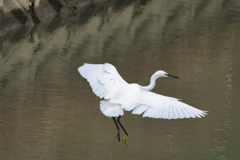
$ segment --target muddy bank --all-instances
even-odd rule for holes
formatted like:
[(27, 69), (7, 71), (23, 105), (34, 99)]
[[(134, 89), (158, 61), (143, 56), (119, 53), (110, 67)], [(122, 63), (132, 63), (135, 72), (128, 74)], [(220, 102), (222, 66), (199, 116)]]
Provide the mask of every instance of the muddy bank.
[(68, 16), (72, 14), (75, 14), (88, 6), (92, 4), (103, 3), (107, 2), (107, 0), (22, 0), (10, 1), (8, 0), (1, 4), (0, 2), (0, 37), (4, 36), (5, 35), (11, 31), (17, 30), (22, 27), (30, 28), (34, 26), (36, 24), (43, 23), (48, 21), (57, 15), (63, 16), (64, 17)]

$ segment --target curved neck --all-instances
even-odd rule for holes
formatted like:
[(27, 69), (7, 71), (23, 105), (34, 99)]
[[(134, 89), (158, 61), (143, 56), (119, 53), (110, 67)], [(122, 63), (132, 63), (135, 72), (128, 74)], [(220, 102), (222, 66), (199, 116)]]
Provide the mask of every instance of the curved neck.
[(150, 83), (148, 86), (140, 86), (141, 89), (145, 90), (150, 91), (154, 88), (156, 83), (155, 84), (156, 79), (158, 79), (159, 77), (160, 76), (155, 73), (151, 76)]

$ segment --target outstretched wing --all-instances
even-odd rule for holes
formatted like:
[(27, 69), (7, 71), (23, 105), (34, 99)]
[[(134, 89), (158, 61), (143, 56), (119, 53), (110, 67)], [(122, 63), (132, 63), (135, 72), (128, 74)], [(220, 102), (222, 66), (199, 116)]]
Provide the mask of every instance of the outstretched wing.
[(102, 64), (87, 64), (85, 63), (84, 65), (79, 67), (78, 70), (82, 77), (84, 77), (89, 83), (91, 87), (93, 92), (99, 97), (101, 98), (108, 99), (118, 91), (123, 85), (128, 84), (119, 74), (115, 67), (112, 65), (108, 63)]
[[(122, 104), (122, 108), (126, 110), (127, 111), (133, 110), (132, 113), (135, 114), (140, 114), (144, 113), (142, 117), (159, 118), (166, 119), (191, 118), (189, 117), (194, 118), (203, 116), (206, 115), (206, 111), (204, 111), (200, 110), (182, 102), (178, 101), (178, 99), (161, 95), (151, 92), (143, 90), (138, 87), (139, 88), (134, 87), (135, 89), (134, 93), (132, 92), (134, 94), (128, 94), (126, 99), (126, 96), (120, 96), (111, 100), (112, 103), (117, 103)], [(130, 88), (132, 87), (127, 87)]]

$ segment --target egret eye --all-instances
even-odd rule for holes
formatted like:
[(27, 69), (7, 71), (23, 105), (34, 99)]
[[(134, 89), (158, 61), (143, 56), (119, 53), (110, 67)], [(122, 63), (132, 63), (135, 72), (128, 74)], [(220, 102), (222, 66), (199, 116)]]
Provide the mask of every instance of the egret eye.
[(167, 73), (165, 73), (165, 76), (167, 76)]

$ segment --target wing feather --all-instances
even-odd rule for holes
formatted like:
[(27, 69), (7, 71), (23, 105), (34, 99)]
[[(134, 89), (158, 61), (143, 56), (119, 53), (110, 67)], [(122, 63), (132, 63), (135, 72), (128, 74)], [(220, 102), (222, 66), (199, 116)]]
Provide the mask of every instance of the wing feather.
[(189, 118), (194, 118), (204, 116), (206, 111), (203, 111), (193, 107), (180, 101), (176, 98), (169, 97), (157, 94), (152, 92), (146, 91), (141, 89), (139, 85), (135, 84), (128, 84), (119, 91), (118, 96), (110, 100), (112, 104), (113, 103), (121, 104), (123, 109), (127, 110), (128, 111), (133, 110), (132, 113), (135, 114), (142, 114), (143, 112), (143, 117), (158, 118), (168, 119)]
[(122, 117), (123, 113), (123, 108), (122, 110), (121, 105), (117, 104), (112, 104), (108, 102), (110, 101), (103, 100), (101, 101), (100, 102), (100, 109), (105, 116), (110, 117), (118, 117), (120, 114)]
[(138, 105), (132, 112), (132, 114), (138, 114), (138, 115), (143, 113), (144, 112), (148, 109), (148, 106), (144, 105)]
[(93, 92), (99, 97), (101, 98), (108, 99), (118, 91), (123, 85), (128, 84), (119, 74), (115, 67), (112, 65), (108, 63), (102, 64), (87, 64), (85, 63), (84, 65), (79, 67), (78, 70), (82, 77), (84, 77), (89, 83), (91, 87)]

